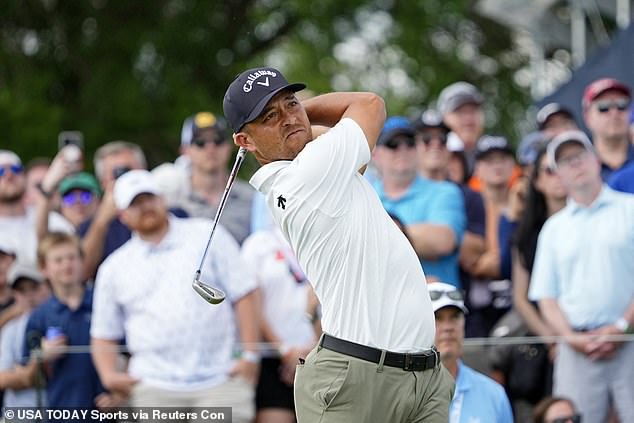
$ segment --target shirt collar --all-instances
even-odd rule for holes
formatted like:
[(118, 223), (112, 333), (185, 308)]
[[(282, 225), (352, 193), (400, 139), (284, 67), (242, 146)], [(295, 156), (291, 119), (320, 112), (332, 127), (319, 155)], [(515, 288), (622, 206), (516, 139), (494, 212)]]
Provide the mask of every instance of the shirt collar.
[(283, 161), (278, 161), (272, 162), (262, 166), (254, 173), (249, 182), (253, 187), (259, 191), (262, 191), (263, 186), (271, 177), (282, 169), (288, 166), (292, 162), (285, 160)]
[(462, 360), (458, 360), (458, 373), (456, 381), (456, 390), (463, 391), (468, 391), (471, 387), (472, 384), (469, 372), (470, 369), (463, 364)]
[(397, 198), (391, 198), (386, 195), (383, 182), (381, 179), (377, 179), (374, 183), (375, 185), (375, 189), (378, 193), (379, 197), (382, 201), (401, 201), (410, 197), (413, 197), (419, 194), (420, 192), (425, 190), (424, 187), (425, 178), (418, 174), (417, 174), (408, 187), (404, 194)]
[[(83, 309), (90, 310), (92, 309), (92, 301), (93, 297), (92, 292), (92, 288), (85, 287), (82, 301), (78, 309), (73, 311), (78, 311)], [(69, 310), (70, 308), (64, 303), (60, 302), (58, 298), (53, 295), (51, 299), (56, 310), (59, 311)]]
[(584, 210), (596, 210), (600, 208), (605, 205), (609, 204), (616, 196), (615, 191), (605, 184), (603, 184), (600, 192), (596, 199), (589, 206), (585, 206), (578, 203), (573, 199), (568, 196), (567, 203), (567, 207), (573, 214), (579, 211)]

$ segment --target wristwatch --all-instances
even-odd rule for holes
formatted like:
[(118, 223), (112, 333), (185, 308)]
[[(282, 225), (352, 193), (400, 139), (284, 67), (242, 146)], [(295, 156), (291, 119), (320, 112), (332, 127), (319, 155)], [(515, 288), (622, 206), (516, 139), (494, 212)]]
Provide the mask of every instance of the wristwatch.
[(615, 327), (625, 334), (634, 333), (634, 329), (627, 320), (623, 317), (620, 317), (614, 324)]

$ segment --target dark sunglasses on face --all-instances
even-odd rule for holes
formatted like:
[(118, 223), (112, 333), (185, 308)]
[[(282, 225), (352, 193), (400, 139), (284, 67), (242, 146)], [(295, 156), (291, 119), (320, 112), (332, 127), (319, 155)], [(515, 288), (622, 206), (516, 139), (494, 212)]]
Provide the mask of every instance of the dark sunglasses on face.
[(442, 145), (446, 145), (447, 141), (447, 135), (445, 134), (432, 134), (425, 133), (421, 134), (421, 141), (426, 145), (429, 145), (432, 141), (434, 139), (438, 140)]
[(21, 164), (11, 164), (13, 165), (0, 166), (0, 177), (4, 176), (9, 170), (14, 174), (19, 174), (23, 172), (24, 168)]
[(192, 139), (192, 144), (199, 148), (204, 148), (205, 145), (209, 143), (213, 143), (214, 145), (219, 146), (225, 143), (225, 139), (221, 137), (217, 137), (212, 140), (206, 140), (201, 138), (197, 138), (193, 140)]
[(92, 192), (88, 191), (80, 191), (78, 192), (70, 192), (66, 194), (62, 197), (62, 201), (63, 205), (67, 206), (71, 206), (80, 203), (83, 205), (87, 205), (93, 200), (94, 196)]
[(394, 150), (398, 149), (398, 148), (401, 144), (405, 144), (408, 148), (412, 148), (415, 147), (415, 140), (412, 138), (406, 137), (408, 138), (394, 138), (387, 141), (386, 141), (384, 145), (388, 148)]
[(620, 111), (624, 111), (628, 109), (630, 105), (630, 99), (623, 98), (615, 100), (609, 101), (611, 100), (598, 101), (596, 104), (597, 110), (601, 113), (607, 113), (610, 109), (615, 107)]
[(581, 423), (582, 419), (581, 420), (581, 415), (577, 414), (572, 415), (564, 417), (557, 418), (549, 421), (548, 423)]
[(432, 301), (435, 301), (439, 299), (444, 295), (452, 300), (459, 301), (464, 301), (465, 294), (462, 290), (457, 289), (451, 291), (433, 290), (429, 290), (429, 294)]

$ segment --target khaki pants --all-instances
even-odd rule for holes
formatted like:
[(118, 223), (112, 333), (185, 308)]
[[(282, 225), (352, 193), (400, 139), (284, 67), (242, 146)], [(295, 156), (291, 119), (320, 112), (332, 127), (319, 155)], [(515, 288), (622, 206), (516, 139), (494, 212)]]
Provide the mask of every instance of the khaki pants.
[(448, 371), (440, 364), (433, 369), (415, 372), (373, 363), (336, 352), (318, 346), (309, 353), (304, 364), (298, 364), (295, 382), (295, 403), (298, 423), (364, 422), (391, 423), (404, 422), (447, 423), (449, 406), (454, 392), (454, 380)]
[[(250, 423), (255, 415), (254, 386), (241, 377), (235, 377), (222, 384), (208, 389), (193, 391), (174, 391), (158, 388), (141, 382), (135, 385), (131, 393), (130, 404), (133, 408), (144, 408), (173, 407), (184, 410), (207, 408), (230, 407), (232, 411), (232, 423)], [(194, 421), (203, 421), (199, 419)]]

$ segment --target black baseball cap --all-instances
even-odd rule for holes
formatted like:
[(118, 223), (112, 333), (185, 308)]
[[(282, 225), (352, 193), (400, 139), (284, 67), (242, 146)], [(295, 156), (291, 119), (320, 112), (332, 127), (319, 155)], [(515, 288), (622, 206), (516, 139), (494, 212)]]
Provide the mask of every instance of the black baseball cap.
[(513, 152), (509, 143), (505, 137), (501, 136), (496, 136), (484, 135), (476, 142), (476, 159), (481, 159), (486, 156), (491, 152), (496, 151), (502, 152), (514, 157)]
[(296, 83), (290, 84), (278, 69), (268, 67), (260, 67), (247, 70), (238, 75), (229, 86), (225, 94), (223, 102), (223, 108), (225, 116), (234, 131), (238, 133), (244, 125), (256, 119), (261, 113), (271, 99), (273, 97), (282, 90), (289, 89), (295, 92), (305, 89), (306, 85), (302, 83)]

